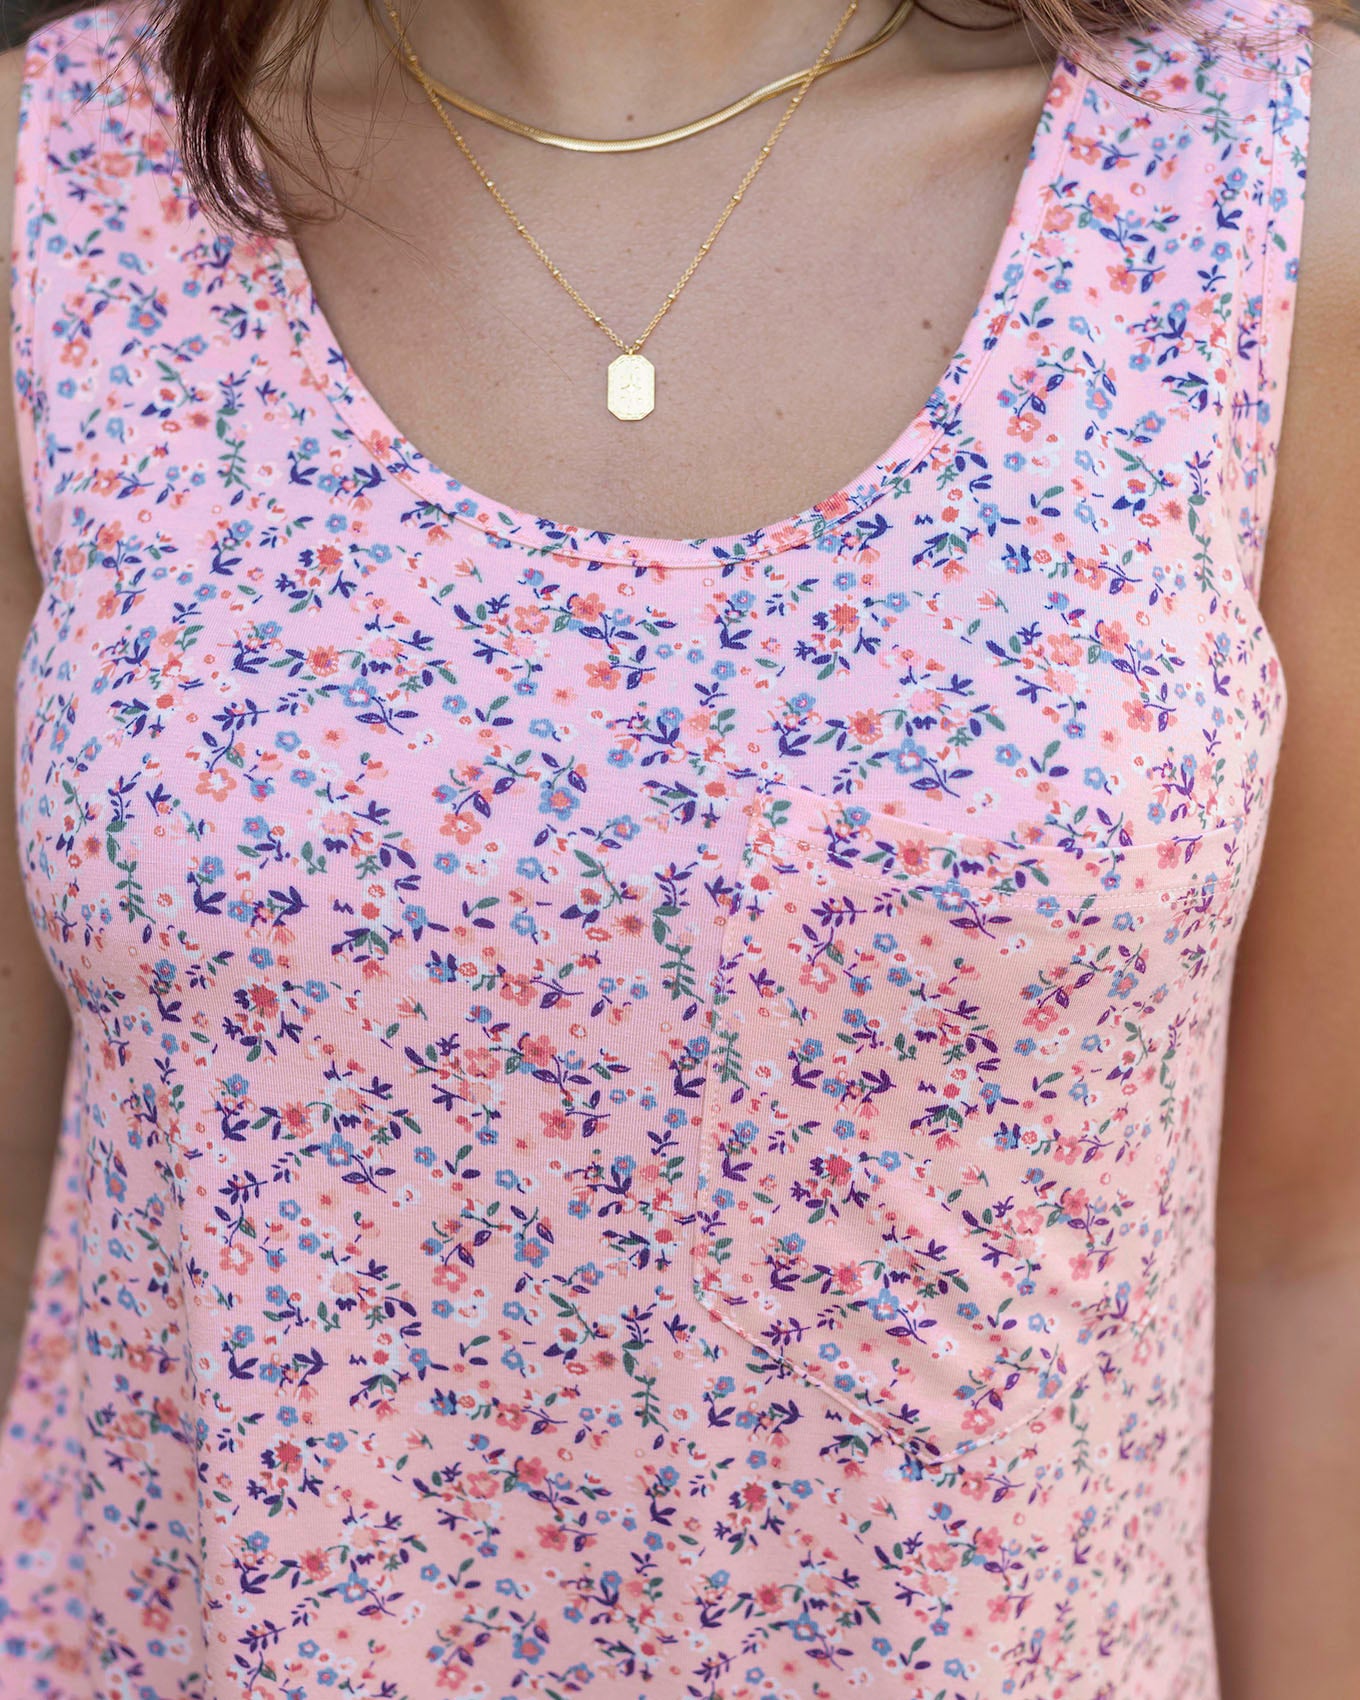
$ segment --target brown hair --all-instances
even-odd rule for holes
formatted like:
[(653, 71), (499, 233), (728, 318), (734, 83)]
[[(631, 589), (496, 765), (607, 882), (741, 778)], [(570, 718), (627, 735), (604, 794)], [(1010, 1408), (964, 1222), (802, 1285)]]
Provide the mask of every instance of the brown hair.
[[(148, 11), (149, 39), (176, 99), (181, 153), (188, 178), (205, 207), (235, 228), (282, 233), (285, 222), (299, 216), (296, 208), (281, 205), (259, 173), (260, 160), (280, 159), (280, 148), (258, 116), (257, 95), (291, 81), (301, 84), (306, 135), (316, 157), (324, 159), (311, 100), (315, 64), (330, 0), (139, 0)], [(940, 22), (967, 29), (1007, 27), (1020, 22), (1049, 44), (1064, 43), (1099, 60), (1101, 38), (1121, 29), (1150, 30), (1182, 21), (1188, 0), (978, 0), (999, 17), (996, 23), (962, 21), (932, 9), (927, 0), (917, 0), (917, 8)], [(82, 0), (60, 0), (39, 7), (38, 22), (79, 9)], [(1312, 0), (1314, 15), (1342, 15), (1348, 0)]]

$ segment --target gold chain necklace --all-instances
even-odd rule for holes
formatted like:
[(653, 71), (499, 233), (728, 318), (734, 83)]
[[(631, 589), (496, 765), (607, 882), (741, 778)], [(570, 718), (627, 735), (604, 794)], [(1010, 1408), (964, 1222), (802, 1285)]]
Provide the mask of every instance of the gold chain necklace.
[(638, 338), (626, 343), (583, 298), (524, 225), (496, 184), (489, 178), (453, 122), (415, 54), (392, 0), (384, 0), (403, 55), (449, 134), (511, 223), (567, 294), (621, 352), (607, 367), (606, 402), (610, 412), (620, 420), (635, 421), (649, 416), (655, 405), (655, 367), (640, 351), (699, 266), (766, 159), (857, 8), (858, 0), (850, 0), (836, 27), (813, 65), (801, 75), (799, 86), (780, 119), (715, 224), (671, 291)]
[[(429, 86), (447, 105), (523, 138), (573, 152), (618, 153), (648, 150), (700, 134), (798, 85), (805, 72), (796, 71), (767, 83), (725, 106), (688, 123), (656, 133), (626, 138), (582, 138), (546, 130), (482, 105), (429, 75)], [(827, 60), (818, 74), (822, 76), (847, 65), (885, 43), (904, 25), (914, 8), (915, 0), (903, 0), (876, 34), (854, 50)], [(414, 75), (408, 58), (403, 53), (400, 64), (408, 74)]]

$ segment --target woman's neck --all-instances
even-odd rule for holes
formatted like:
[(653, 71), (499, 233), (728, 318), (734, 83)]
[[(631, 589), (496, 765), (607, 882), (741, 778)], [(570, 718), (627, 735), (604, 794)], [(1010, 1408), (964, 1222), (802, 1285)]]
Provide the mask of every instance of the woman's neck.
[[(661, 129), (815, 59), (840, 17), (848, 0), (393, 0), (430, 74), (492, 104), (551, 127), (598, 134)], [(861, 0), (859, 12), (842, 34), (836, 50), (842, 52), (865, 41), (889, 16), (895, 0)], [(383, 15), (385, 0), (344, 0), (338, 9), (363, 24), (366, 2)]]

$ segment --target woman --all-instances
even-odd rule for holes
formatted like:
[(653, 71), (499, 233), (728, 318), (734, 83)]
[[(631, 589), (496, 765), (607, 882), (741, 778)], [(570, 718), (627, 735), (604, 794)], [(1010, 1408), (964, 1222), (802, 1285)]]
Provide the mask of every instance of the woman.
[[(1357, 1474), (1346, 1422), (1360, 1371), (1360, 1175), (1347, 1114), (1360, 924), (1349, 919), (1360, 784), (1351, 500), (1359, 428), (1360, 52), (1340, 27), (1301, 9), (1026, 7), (898, 18), (886, 4), (464, 0), (169, 0), (156, 13), (108, 6), (50, 21), (6, 61), (15, 249), (4, 632), (16, 679), (16, 828), (6, 835), (5, 1238), (12, 1328), (30, 1299), (5, 1432), (0, 1695), (84, 1700), (555, 1695), (1307, 1700), (1351, 1692), (1359, 1659)], [(685, 125), (795, 71), (778, 94), (656, 146), (581, 152), (560, 138), (636, 139)]]

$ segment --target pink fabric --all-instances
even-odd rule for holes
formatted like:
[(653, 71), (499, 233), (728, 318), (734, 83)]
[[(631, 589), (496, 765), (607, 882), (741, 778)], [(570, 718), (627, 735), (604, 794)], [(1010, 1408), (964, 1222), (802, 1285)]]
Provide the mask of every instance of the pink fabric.
[(1060, 61), (1008, 229), (962, 346), (929, 401), (864, 477), (781, 523), (716, 541), (617, 537), (505, 509), (425, 461), (337, 350), (293, 248), (215, 232), (187, 193), (162, 79), (137, 80), (134, 15), (103, 7), (42, 29), (30, 45), (20, 154), (13, 353), (30, 514), (46, 581), (19, 678), (19, 828), (32, 911), (75, 1018), (59, 1163), (1, 1462), (0, 1695), (6, 1700), (427, 1700), (432, 1694), (817, 1699), (849, 1693), (976, 1700), (1209, 1700), (1217, 1692), (1203, 1548), (1212, 1361), (1212, 1214), (1231, 966), (1259, 860), (1284, 710), (1284, 679), (1256, 603), (1288, 351), (1307, 126), (1306, 14), (1282, 5), (1243, 54), (1240, 15), (1211, 0), (1204, 46), (1161, 32), (1114, 43), (1134, 98)]

